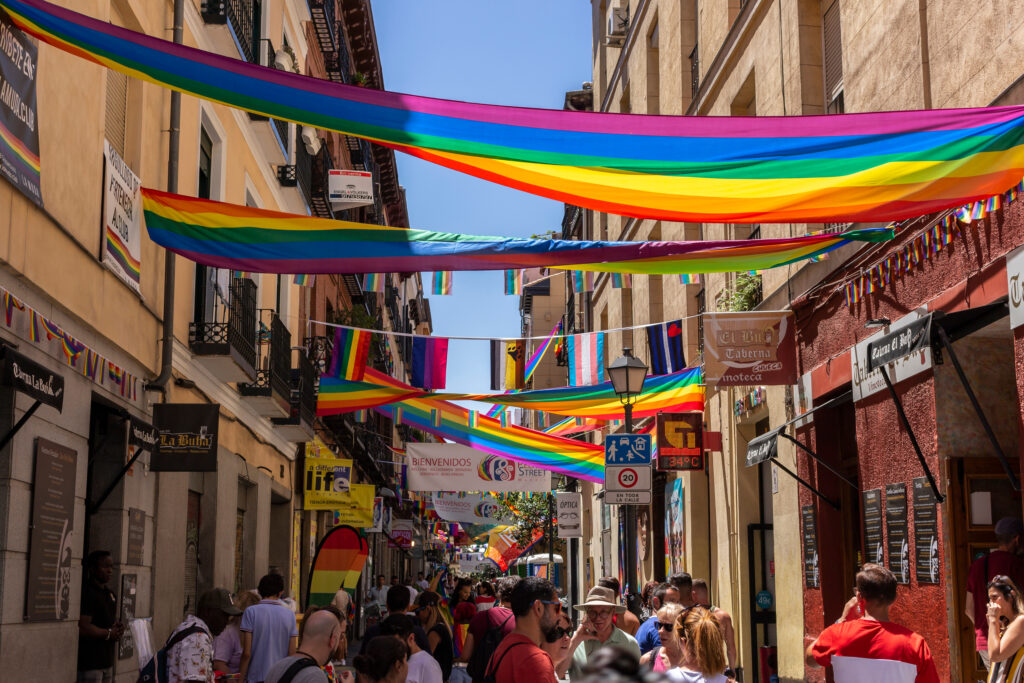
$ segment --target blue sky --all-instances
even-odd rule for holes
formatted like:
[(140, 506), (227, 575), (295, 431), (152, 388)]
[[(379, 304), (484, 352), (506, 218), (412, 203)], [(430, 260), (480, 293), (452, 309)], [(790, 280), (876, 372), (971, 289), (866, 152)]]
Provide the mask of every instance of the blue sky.
[[(591, 44), (590, 3), (585, 0), (556, 0), (538, 3), (509, 2), (504, 0), (373, 0), (372, 6), (386, 90), (471, 102), (561, 109), (566, 91), (579, 89), (582, 83), (591, 80)], [(525, 236), (560, 229), (563, 204), (510, 189), (397, 153), (400, 183), (406, 188), (411, 227), (474, 234)], [(454, 273), (452, 296), (430, 296), (431, 278), (425, 273), (423, 287), (429, 297), (435, 335), (514, 337), (520, 333), (518, 297), (504, 296), (501, 271)], [(450, 390), (476, 392), (489, 390), (489, 352), (487, 342), (454, 341), (450, 343), (447, 385)]]

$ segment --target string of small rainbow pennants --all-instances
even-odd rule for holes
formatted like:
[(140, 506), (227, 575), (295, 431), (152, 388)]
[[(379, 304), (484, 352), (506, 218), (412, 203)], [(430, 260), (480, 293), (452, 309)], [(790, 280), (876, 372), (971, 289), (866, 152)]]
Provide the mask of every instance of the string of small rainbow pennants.
[(940, 252), (961, 232), (962, 226), (978, 220), (1008, 204), (1024, 194), (1024, 179), (1002, 195), (995, 195), (961, 207), (945, 215), (907, 244), (878, 263), (867, 269), (843, 286), (846, 305), (853, 307), (867, 296), (883, 290), (895, 278), (902, 277)]
[(79, 370), (82, 375), (103, 386), (109, 378), (112, 387), (117, 386), (121, 396), (133, 401), (138, 400), (138, 384), (141, 379), (94, 351), (81, 341), (77, 340), (59, 325), (18, 299), (5, 288), (0, 286), (4, 311), (4, 322), (9, 329), (13, 324), (15, 313), (24, 314), (28, 317), (29, 340), (40, 345), (55, 339), (59, 340), (65, 360), (69, 367)]

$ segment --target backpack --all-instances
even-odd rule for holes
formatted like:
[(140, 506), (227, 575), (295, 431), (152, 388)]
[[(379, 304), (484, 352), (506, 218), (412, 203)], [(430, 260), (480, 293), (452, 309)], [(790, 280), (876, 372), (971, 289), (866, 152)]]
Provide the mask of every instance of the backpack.
[(198, 633), (207, 633), (206, 629), (196, 624), (171, 636), (163, 648), (158, 651), (141, 670), (137, 679), (137, 683), (165, 683), (168, 679), (167, 659), (169, 651), (176, 645), (191, 635)]
[(493, 654), (497, 649), (504, 637), (504, 629), (507, 623), (514, 615), (510, 614), (500, 625), (489, 627), (480, 643), (474, 644), (473, 652), (467, 665), (467, 672), (475, 683), (482, 683), (488, 670), (488, 664)]
[(316, 662), (312, 659), (308, 657), (302, 657), (291, 664), (288, 669), (284, 672), (278, 680), (278, 683), (291, 683), (298, 673), (304, 669), (311, 666), (317, 666)]
[(511, 645), (501, 657), (495, 662), (493, 667), (490, 666), (490, 660), (482, 683), (496, 683), (497, 674), (501, 664), (508, 653), (518, 645), (525, 645), (526, 643), (519, 642)]

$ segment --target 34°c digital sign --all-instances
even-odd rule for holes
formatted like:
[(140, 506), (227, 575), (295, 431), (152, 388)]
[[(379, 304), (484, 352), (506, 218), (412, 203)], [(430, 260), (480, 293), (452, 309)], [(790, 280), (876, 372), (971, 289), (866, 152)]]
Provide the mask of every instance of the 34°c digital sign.
[(698, 413), (678, 413), (676, 414), (659, 414), (657, 425), (657, 440), (658, 448), (657, 469), (664, 471), (702, 471), (704, 467), (704, 458), (702, 438), (702, 415)]

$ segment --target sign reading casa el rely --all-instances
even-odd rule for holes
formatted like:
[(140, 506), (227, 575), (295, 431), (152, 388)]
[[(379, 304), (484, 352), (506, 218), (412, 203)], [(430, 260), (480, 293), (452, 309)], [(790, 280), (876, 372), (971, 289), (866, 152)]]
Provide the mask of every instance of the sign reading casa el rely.
[(796, 381), (795, 332), (791, 311), (767, 311), (761, 312), (704, 313), (704, 370), (706, 383), (721, 386), (770, 385), (793, 385)]

